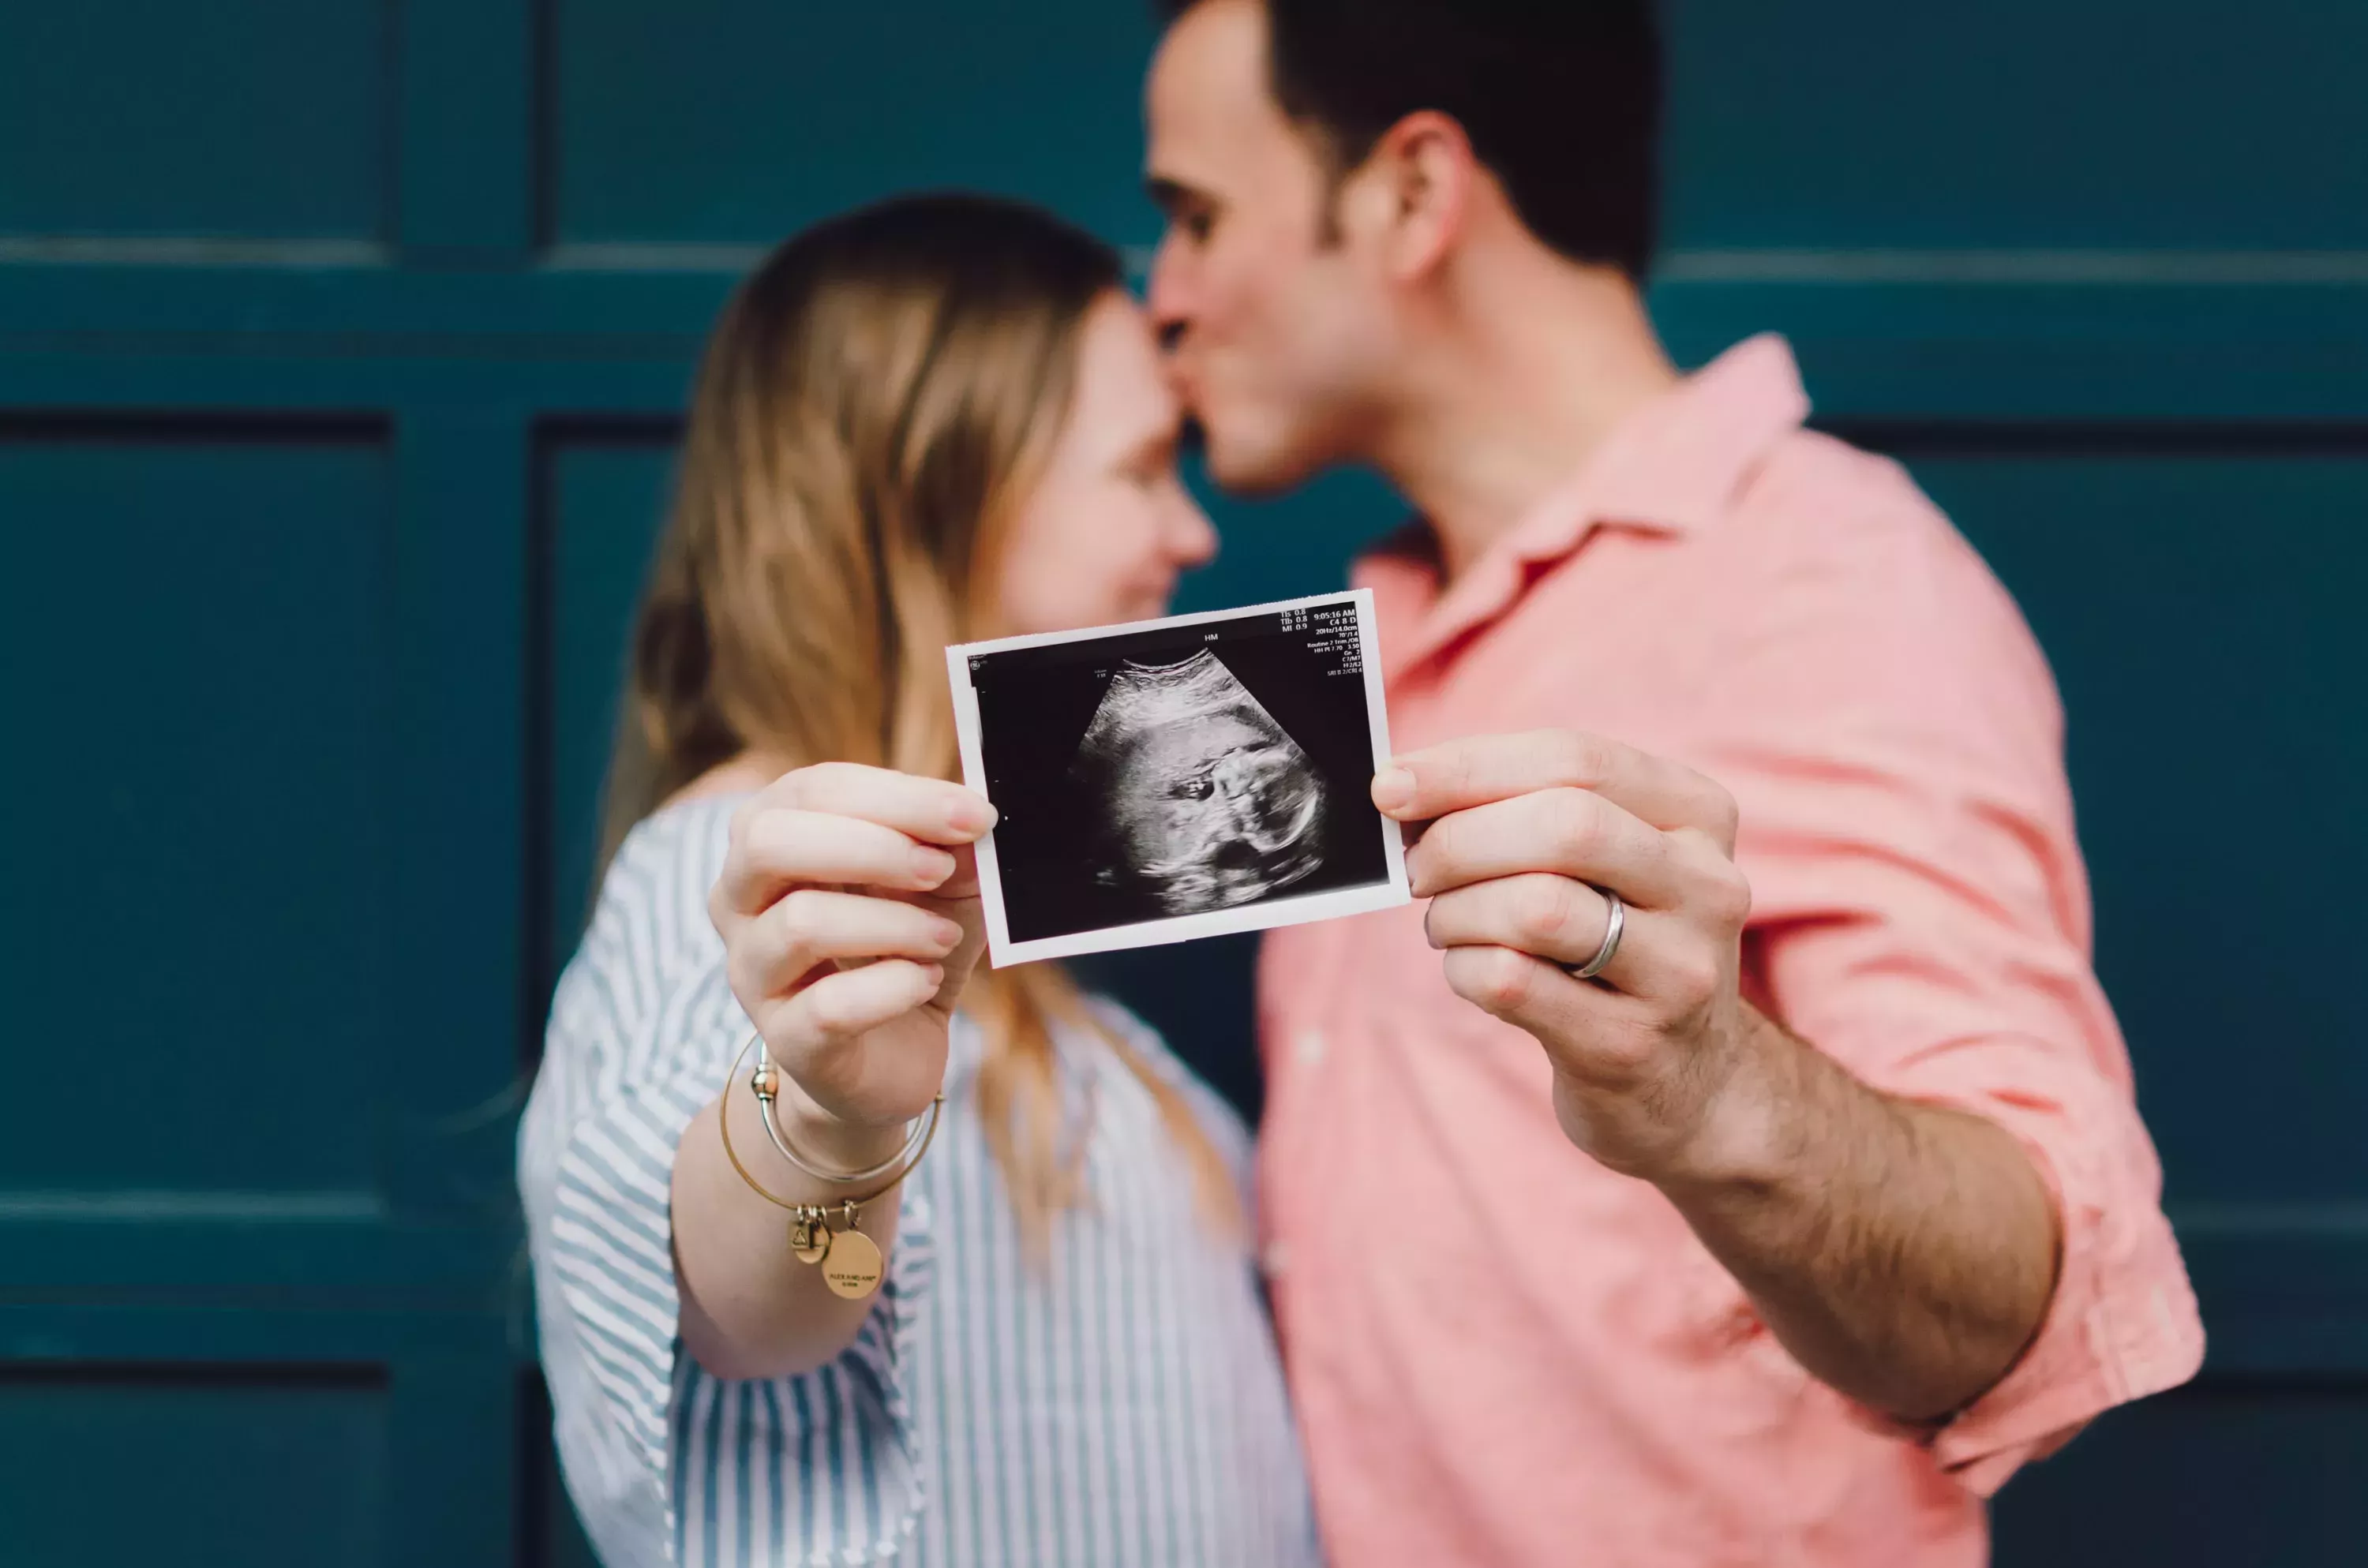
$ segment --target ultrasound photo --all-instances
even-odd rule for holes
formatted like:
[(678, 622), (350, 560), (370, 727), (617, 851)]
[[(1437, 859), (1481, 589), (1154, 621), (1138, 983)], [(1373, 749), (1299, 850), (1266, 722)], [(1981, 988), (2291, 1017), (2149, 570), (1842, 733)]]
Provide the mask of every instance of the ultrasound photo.
[(1349, 592), (1283, 604), (1086, 631), (973, 644), (949, 650), (967, 781), (997, 805), (999, 824), (979, 856), (993, 962), (1000, 964), (1167, 942), (1358, 913), (1406, 902), (1401, 838), (1369, 801), (1370, 777), (1389, 754), (1368, 595)]

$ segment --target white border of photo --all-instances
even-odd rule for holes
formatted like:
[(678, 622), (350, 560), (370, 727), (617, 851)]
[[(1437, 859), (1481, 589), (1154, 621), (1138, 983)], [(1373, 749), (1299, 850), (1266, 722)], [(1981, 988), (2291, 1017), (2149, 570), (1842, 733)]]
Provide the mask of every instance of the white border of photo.
[[(1397, 824), (1374, 812), (1383, 839), (1387, 881), (1324, 892), (1269, 898), (1234, 907), (1015, 942), (1008, 934), (1001, 873), (992, 834), (977, 845), (977, 864), (992, 965), (996, 968), (1034, 961), (1167, 944), (1369, 913), (1411, 903), (1405, 866), (1403, 835)], [(1375, 772), (1389, 762), (1391, 754), (1372, 598), (1370, 590), (1359, 589), (1130, 623), (955, 645), (946, 650), (965, 785), (990, 798), (984, 767), (981, 718), (970, 671), (971, 658), (1022, 649), (1076, 643), (1297, 609), (1355, 606), (1361, 670)]]

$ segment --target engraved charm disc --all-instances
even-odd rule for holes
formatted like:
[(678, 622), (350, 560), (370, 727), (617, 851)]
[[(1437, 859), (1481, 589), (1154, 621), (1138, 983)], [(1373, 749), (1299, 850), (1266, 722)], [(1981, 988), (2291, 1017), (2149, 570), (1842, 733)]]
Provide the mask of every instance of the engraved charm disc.
[(834, 1292), (845, 1299), (854, 1300), (868, 1296), (877, 1288), (883, 1273), (883, 1259), (878, 1245), (859, 1231), (849, 1230), (828, 1236), (828, 1249), (822, 1265), (825, 1280)]
[(833, 1236), (826, 1222), (818, 1217), (801, 1217), (792, 1223), (791, 1233), (791, 1253), (803, 1263), (812, 1265), (821, 1263), (832, 1247)]

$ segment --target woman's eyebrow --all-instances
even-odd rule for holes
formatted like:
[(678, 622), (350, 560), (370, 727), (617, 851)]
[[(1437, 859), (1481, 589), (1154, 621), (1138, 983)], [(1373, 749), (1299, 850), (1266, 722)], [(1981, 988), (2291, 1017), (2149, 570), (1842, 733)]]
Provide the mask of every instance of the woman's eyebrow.
[(1126, 449), (1121, 467), (1130, 472), (1140, 471), (1147, 472), (1166, 470), (1177, 460), (1181, 424), (1172, 421), (1138, 437)]

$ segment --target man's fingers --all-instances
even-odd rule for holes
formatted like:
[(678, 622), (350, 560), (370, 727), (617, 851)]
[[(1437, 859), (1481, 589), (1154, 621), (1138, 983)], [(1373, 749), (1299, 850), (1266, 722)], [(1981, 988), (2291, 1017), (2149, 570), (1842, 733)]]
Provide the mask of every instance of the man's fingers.
[(950, 846), (974, 842), (992, 828), (996, 814), (985, 797), (960, 785), (896, 771), (848, 763), (824, 763), (799, 769), (778, 779), (743, 808), (744, 817), (780, 808), (860, 819), (886, 826), (925, 842)]
[(1618, 892), (1629, 903), (1644, 908), (1670, 907), (1681, 890), (1664, 836), (1606, 798), (1579, 789), (1556, 787), (1459, 810), (1433, 823), (1406, 857), (1410, 887), (1416, 897), (1433, 897), (1474, 883), (1539, 872), (1553, 873)]
[(1646, 1070), (1653, 1035), (1649, 1005), (1620, 992), (1579, 982), (1552, 962), (1505, 947), (1477, 946), (1450, 949), (1442, 963), (1449, 987), (1463, 999), (1540, 1040), (1560, 1067), (1592, 1082), (1619, 1082)]
[[(1434, 949), (1473, 946), (1505, 946), (1566, 966), (1584, 965), (1600, 949), (1610, 926), (1610, 903), (1598, 890), (1575, 880), (1549, 873), (1529, 873), (1464, 887), (1432, 899), (1425, 912), (1425, 933)], [(1623, 927), (1622, 950), (1629, 945)]]
[(797, 884), (839, 884), (921, 892), (937, 891), (957, 871), (959, 861), (949, 850), (920, 843), (894, 828), (845, 815), (776, 807), (749, 813), (739, 824), (717, 889), (727, 907), (752, 915), (772, 903), (785, 888)]
[(1587, 790), (1610, 800), (1656, 829), (1700, 829), (1732, 849), (1735, 828), (1735, 802), (1723, 788), (1690, 768), (1600, 736), (1565, 730), (1464, 738), (1399, 756), (1373, 780), (1372, 798), (1383, 813), (1402, 822), (1418, 822), (1541, 790), (1563, 788)]
[[(1598, 891), (1566, 878), (1533, 874), (1472, 885), (1433, 899), (1426, 913), (1426, 934), (1434, 949), (1500, 948), (1539, 959), (1565, 971), (1592, 961), (1610, 930), (1610, 905)], [(1611, 962), (1596, 976), (1604, 985), (1630, 996), (1662, 1002), (1690, 1003), (1717, 977), (1709, 973), (1703, 947), (1679, 918), (1661, 912), (1630, 909), (1623, 913), (1622, 939)]]
[(766, 996), (786, 996), (818, 966), (834, 961), (903, 958), (927, 964), (941, 962), (961, 946), (965, 933), (959, 923), (917, 905), (887, 899), (813, 888), (795, 890), (752, 920), (734, 949), (751, 994)]

